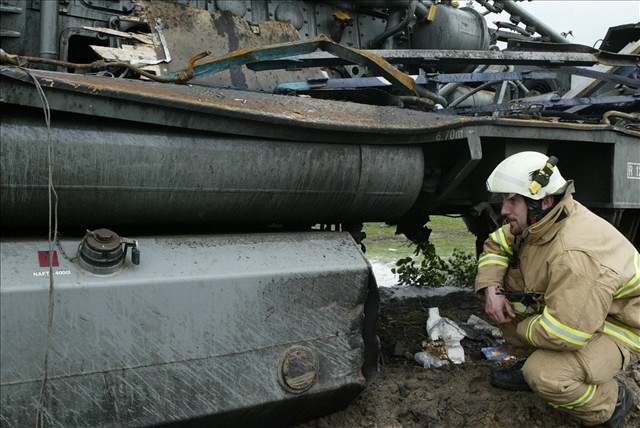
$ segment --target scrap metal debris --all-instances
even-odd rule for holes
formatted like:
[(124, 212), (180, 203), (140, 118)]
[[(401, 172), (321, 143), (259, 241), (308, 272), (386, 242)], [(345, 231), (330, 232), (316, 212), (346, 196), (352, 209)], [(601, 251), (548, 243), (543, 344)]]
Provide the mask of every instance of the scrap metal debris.
[[(240, 9), (205, 10), (179, 4), (141, 0), (132, 15), (119, 18), (138, 24), (135, 31), (122, 31), (114, 28), (82, 26), (82, 29), (118, 40), (115, 46), (90, 46), (103, 60), (87, 64), (2, 53), (2, 64), (47, 64), (90, 73), (123, 69), (131, 71), (118, 75), (170, 83), (182, 83), (193, 80), (197, 84), (259, 90), (282, 94), (349, 101), (427, 111), (440, 109), (442, 114), (568, 120), (577, 122), (602, 123), (635, 131), (637, 120), (605, 120), (602, 115), (609, 110), (632, 114), (640, 104), (640, 24), (613, 27), (601, 44), (614, 52), (569, 43), (562, 34), (556, 32), (510, 1), (478, 1), (490, 14), (505, 10), (512, 15), (511, 22), (496, 22), (496, 29), (490, 31), (494, 43), (499, 40), (508, 41), (508, 49), (397, 49), (389, 40), (398, 31), (390, 29), (372, 39), (367, 46), (380, 46), (386, 49), (360, 50), (334, 41), (322, 34), (301, 39), (297, 30), (305, 23), (272, 21), (252, 22), (238, 14)], [(429, 12), (433, 23), (439, 19), (435, 9), (409, 7), (397, 28), (417, 25), (412, 13), (419, 18)], [(343, 12), (350, 18), (345, 21), (340, 13), (332, 15), (342, 30), (328, 32), (339, 39), (353, 22), (351, 14)], [(353, 65), (362, 70), (349, 76), (335, 76), (335, 69), (354, 70)], [(450, 72), (468, 66), (474, 67), (473, 72)], [(305, 80), (290, 79), (297, 75)]]
[(20, 67), (39, 64), (49, 65), (91, 72), (97, 72), (105, 70), (121, 68), (129, 70), (149, 79), (164, 83), (184, 83), (194, 78), (193, 69), (195, 62), (208, 55), (208, 52), (202, 52), (194, 54), (189, 60), (186, 70), (173, 77), (159, 76), (144, 70), (144, 67), (141, 67), (128, 61), (111, 61), (99, 60), (89, 63), (72, 63), (72, 62), (39, 57), (23, 56), (12, 54), (0, 49), (0, 65), (12, 65)]
[[(257, 48), (246, 48), (231, 52), (208, 60), (195, 67), (194, 72), (196, 76), (216, 73), (235, 67), (277, 58), (295, 56), (302, 53), (311, 52), (320, 49), (330, 53), (349, 62), (368, 66), (368, 68), (377, 72), (387, 79), (395, 89), (400, 90), (403, 94), (417, 95), (415, 81), (394, 67), (382, 58), (372, 52), (352, 49), (333, 42), (323, 34), (309, 41), (290, 42)], [(167, 74), (172, 78), (181, 72), (172, 72)]]

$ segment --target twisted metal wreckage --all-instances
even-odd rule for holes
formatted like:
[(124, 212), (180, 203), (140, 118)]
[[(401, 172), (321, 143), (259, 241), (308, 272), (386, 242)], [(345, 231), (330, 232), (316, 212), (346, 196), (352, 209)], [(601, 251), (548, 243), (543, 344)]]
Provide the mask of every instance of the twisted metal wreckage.
[[(27, 424), (128, 426), (212, 420), (223, 425), (293, 423), (342, 408), (359, 393), (377, 369), (376, 284), (361, 250), (363, 221), (387, 221), (415, 242), (429, 239), (428, 215), (460, 213), (480, 243), (500, 220), (487, 198), (483, 183), (491, 168), (507, 155), (532, 148), (559, 157), (564, 174), (578, 182), (577, 198), (611, 222), (640, 248), (639, 23), (610, 28), (598, 49), (572, 44), (512, 0), (476, 1), (485, 12), (450, 1), (324, 0), (286, 1), (236, 0), (160, 2), (122, 0), (1, 1), (0, 101), (3, 108), (0, 191), (2, 201), (0, 422), (9, 426)], [(489, 28), (484, 16), (505, 11), (511, 19)]]

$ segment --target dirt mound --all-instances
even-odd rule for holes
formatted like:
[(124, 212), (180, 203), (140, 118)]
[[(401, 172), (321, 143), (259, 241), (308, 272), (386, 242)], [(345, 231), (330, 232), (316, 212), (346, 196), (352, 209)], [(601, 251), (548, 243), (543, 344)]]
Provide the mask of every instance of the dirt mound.
[[(425, 325), (428, 307), (439, 306), (441, 315), (460, 323), (465, 322), (472, 313), (484, 318), (481, 302), (471, 293), (463, 292), (443, 296), (396, 299), (383, 291), (380, 315), (379, 332), (382, 344), (382, 363), (380, 373), (368, 388), (345, 410), (301, 425), (306, 428), (343, 427), (525, 427), (580, 427), (579, 423), (568, 416), (552, 409), (531, 392), (512, 392), (496, 389), (488, 384), (488, 375), (493, 364), (483, 359), (479, 348), (492, 345), (490, 338), (464, 339), (467, 363), (456, 366), (448, 366), (436, 369), (424, 369), (413, 362), (413, 353), (419, 351), (421, 342), (426, 339)], [(628, 385), (636, 397), (640, 397), (640, 364), (620, 375), (620, 379)], [(640, 426), (640, 407), (636, 407), (624, 426), (629, 428)]]

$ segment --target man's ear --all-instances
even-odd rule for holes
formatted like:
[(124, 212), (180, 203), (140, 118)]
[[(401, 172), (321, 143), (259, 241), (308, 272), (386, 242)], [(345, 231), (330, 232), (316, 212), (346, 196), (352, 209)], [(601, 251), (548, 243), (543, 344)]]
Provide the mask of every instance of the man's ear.
[(541, 206), (542, 210), (546, 210), (554, 206), (555, 198), (553, 195), (548, 195), (543, 198)]

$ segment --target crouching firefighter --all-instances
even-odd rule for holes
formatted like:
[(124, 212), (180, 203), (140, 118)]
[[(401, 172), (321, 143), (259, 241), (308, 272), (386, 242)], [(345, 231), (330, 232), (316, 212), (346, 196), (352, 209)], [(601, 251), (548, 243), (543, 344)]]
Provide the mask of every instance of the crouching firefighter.
[(527, 359), (511, 368), (493, 371), (491, 381), (495, 386), (516, 390), (532, 390), (553, 407), (568, 412), (587, 426), (619, 427), (633, 405), (633, 397), (625, 385), (616, 381), (613, 376), (640, 358), (640, 257), (636, 248), (610, 224), (573, 199), (573, 181), (565, 181), (556, 165), (557, 159), (537, 152), (522, 152), (507, 158), (496, 167), (487, 180), (488, 191), (502, 198), (501, 213), (508, 223), (490, 235), (479, 258), (475, 289), (484, 295), (486, 313), (498, 323), (515, 327), (516, 337), (535, 349)]

